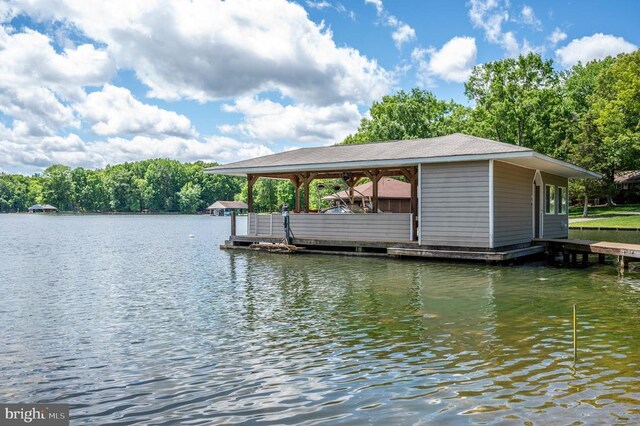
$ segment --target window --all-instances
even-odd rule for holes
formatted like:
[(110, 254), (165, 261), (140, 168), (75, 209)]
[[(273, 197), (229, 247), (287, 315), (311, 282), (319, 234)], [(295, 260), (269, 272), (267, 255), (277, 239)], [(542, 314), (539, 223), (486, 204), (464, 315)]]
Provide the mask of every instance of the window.
[(561, 214), (566, 214), (567, 212), (567, 192), (566, 187), (558, 187), (558, 213)]
[(545, 185), (545, 214), (555, 214), (555, 206), (556, 202), (555, 193), (555, 186), (551, 185)]

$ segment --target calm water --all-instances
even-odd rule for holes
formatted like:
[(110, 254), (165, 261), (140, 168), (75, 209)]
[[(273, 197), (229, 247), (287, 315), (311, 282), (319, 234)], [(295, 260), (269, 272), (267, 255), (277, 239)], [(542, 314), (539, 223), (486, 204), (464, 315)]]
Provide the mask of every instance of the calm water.
[[(406, 424), (497, 423), (501, 424), (640, 423), (640, 271), (621, 275), (611, 266), (574, 270), (553, 269), (538, 265), (511, 267), (312, 255), (291, 256), (219, 251), (218, 246), (228, 233), (228, 218), (164, 216), (84, 216), (0, 215), (0, 330), (0, 400), (4, 402), (69, 402), (74, 424), (145, 424), (277, 423)], [(572, 354), (571, 306), (578, 304), (580, 359), (574, 364)]]

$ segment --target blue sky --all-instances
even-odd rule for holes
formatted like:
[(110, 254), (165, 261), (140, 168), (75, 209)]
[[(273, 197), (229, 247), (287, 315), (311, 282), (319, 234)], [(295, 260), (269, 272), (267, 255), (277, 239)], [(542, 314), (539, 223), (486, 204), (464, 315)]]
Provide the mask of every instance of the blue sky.
[(355, 0), (351, 1), (315, 0), (197, 0), (185, 2), (167, 0), (88, 2), (80, 0), (10, 0), (0, 4), (0, 171), (32, 173), (58, 163), (91, 168), (161, 156), (186, 161), (204, 160), (224, 163), (292, 148), (333, 144), (354, 131), (374, 100), (398, 90), (418, 87), (432, 91), (439, 97), (467, 104), (463, 84), (475, 65), (533, 51), (553, 60), (558, 69), (567, 69), (574, 64), (634, 50), (640, 45), (637, 23), (640, 12), (640, 2), (472, 0), (462, 1)]

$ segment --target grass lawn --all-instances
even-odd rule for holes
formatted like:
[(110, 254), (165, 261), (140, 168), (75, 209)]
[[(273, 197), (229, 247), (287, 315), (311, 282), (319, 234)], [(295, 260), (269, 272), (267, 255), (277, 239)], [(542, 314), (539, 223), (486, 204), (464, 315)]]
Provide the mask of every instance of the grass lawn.
[(605, 227), (628, 228), (640, 228), (640, 215), (628, 215), (626, 216), (621, 216), (606, 218), (598, 219), (587, 221), (580, 222), (572, 224), (569, 226), (584, 227)]
[[(640, 204), (627, 204), (623, 205), (619, 205), (610, 207), (605, 206), (589, 207), (588, 210), (589, 217), (608, 216), (617, 214), (623, 212), (640, 212)], [(571, 207), (569, 211), (569, 218), (577, 218), (582, 216), (583, 207), (579, 206), (577, 207)]]

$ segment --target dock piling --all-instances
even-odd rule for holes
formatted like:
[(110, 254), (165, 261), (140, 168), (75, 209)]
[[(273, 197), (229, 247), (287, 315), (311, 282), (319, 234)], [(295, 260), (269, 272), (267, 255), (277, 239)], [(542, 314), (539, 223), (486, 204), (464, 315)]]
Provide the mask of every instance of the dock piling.
[(231, 236), (236, 236), (236, 212), (234, 208), (232, 211), (231, 209), (231, 217), (230, 215), (231, 223), (231, 228), (230, 232)]
[(573, 308), (573, 340), (574, 358), (574, 362), (577, 361), (577, 331), (576, 310), (576, 306), (574, 303)]

